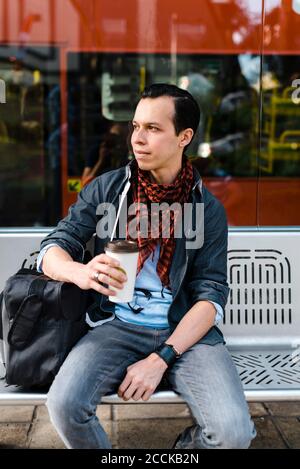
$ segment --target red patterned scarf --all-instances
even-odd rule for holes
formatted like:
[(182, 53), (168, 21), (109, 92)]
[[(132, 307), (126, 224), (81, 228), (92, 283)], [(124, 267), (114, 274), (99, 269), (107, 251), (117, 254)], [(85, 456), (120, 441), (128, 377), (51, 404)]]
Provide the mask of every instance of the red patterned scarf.
[[(169, 273), (175, 248), (174, 228), (178, 215), (178, 211), (169, 210), (166, 218), (170, 218), (170, 237), (162, 237), (162, 216), (159, 217), (158, 237), (151, 237), (151, 228), (150, 224), (151, 208), (151, 202), (160, 204), (166, 202), (171, 205), (174, 201), (182, 205), (188, 201), (193, 182), (193, 167), (186, 157), (184, 156), (181, 170), (172, 184), (163, 185), (153, 182), (150, 177), (150, 171), (140, 170), (135, 159), (131, 165), (132, 173), (132, 188), (133, 200), (137, 205), (136, 214), (128, 218), (128, 223), (136, 216), (137, 224), (138, 236), (137, 240), (139, 248), (138, 272), (140, 271), (148, 257), (153, 253), (159, 241), (161, 245), (160, 253), (157, 265), (157, 272), (163, 285), (170, 288)], [(148, 226), (148, 238), (141, 237), (141, 226)], [(128, 232), (128, 224), (127, 225), (127, 239), (133, 239)], [(144, 203), (147, 207), (146, 211), (140, 206)]]

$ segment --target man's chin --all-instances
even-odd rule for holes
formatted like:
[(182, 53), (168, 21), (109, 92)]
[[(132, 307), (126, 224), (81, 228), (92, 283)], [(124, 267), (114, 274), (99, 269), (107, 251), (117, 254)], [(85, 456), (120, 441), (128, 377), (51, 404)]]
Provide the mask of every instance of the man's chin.
[(143, 159), (140, 159), (136, 158), (137, 163), (139, 168), (143, 170), (149, 170), (153, 169), (150, 161), (147, 161)]

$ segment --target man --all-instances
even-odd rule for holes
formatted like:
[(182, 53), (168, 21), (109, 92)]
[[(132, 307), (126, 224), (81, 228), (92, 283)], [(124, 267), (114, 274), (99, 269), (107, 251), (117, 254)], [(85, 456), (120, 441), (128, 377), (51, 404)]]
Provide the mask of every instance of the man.
[[(227, 240), (227, 223), (223, 206), (202, 186), (200, 176), (184, 155), (184, 150), (191, 141), (199, 123), (200, 113), (197, 103), (189, 93), (172, 85), (155, 84), (144, 90), (134, 115), (131, 142), (135, 159), (125, 167), (103, 174), (83, 189), (68, 215), (42, 243), (42, 250), (38, 262), (47, 275), (57, 280), (73, 282), (83, 289), (91, 289), (96, 293), (94, 309), (87, 317), (90, 329), (71, 351), (61, 368), (49, 391), (47, 405), (52, 422), (68, 448), (111, 448), (111, 444), (95, 413), (103, 395), (115, 392), (126, 401), (130, 399), (146, 401), (163, 381), (184, 398), (191, 410), (195, 424), (184, 431), (177, 439), (175, 448), (247, 448), (255, 434), (240, 380), (221, 333), (216, 324), (226, 304), (228, 289), (226, 278)], [(109, 202), (118, 207), (120, 194), (129, 188), (128, 195), (137, 205), (179, 201), (181, 207), (191, 203), (193, 215), (188, 229), (194, 228), (197, 204), (204, 204), (204, 244), (195, 248), (187, 245), (189, 231), (181, 237), (174, 237), (175, 213), (171, 217), (170, 237), (162, 237), (162, 223), (159, 223), (159, 238), (143, 237), (138, 230), (139, 259), (134, 304), (116, 304), (109, 301), (108, 296), (116, 294), (111, 287), (121, 288), (126, 278), (115, 261), (104, 253), (105, 240), (98, 236), (95, 242), (95, 257), (84, 266), (82, 262), (85, 245), (95, 231), (99, 217), (96, 213), (100, 203)], [(128, 240), (133, 235), (126, 230)]]

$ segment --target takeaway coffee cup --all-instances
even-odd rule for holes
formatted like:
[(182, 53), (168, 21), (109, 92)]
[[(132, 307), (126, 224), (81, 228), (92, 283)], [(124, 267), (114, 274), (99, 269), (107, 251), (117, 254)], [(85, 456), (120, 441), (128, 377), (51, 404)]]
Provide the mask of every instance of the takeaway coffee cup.
[(105, 253), (109, 256), (120, 261), (120, 266), (116, 268), (119, 269), (126, 273), (127, 277), (127, 281), (123, 285), (123, 289), (119, 289), (110, 285), (110, 289), (115, 290), (118, 294), (115, 296), (109, 296), (109, 300), (116, 303), (127, 302), (132, 301), (136, 277), (137, 268), (138, 262), (138, 256), (139, 252), (137, 243), (135, 241), (119, 240), (115, 240), (107, 243), (105, 247)]

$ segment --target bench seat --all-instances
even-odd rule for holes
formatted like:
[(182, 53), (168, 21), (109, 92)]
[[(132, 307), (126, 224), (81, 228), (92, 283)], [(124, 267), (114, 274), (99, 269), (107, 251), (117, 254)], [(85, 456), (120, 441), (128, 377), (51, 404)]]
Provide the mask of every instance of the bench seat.
[[(250, 402), (277, 401), (300, 401), (300, 361), (294, 358), (292, 349), (274, 349), (246, 350), (231, 349), (231, 354), (236, 365), (243, 384), (246, 399)], [(0, 382), (0, 405), (40, 405), (45, 404), (47, 396), (47, 389), (27, 389), (16, 386), (7, 386), (2, 378)], [(180, 396), (172, 391), (164, 389), (156, 391), (147, 402), (160, 404), (171, 403), (182, 403), (184, 402)], [(103, 396), (102, 403), (107, 404), (144, 404), (142, 400), (138, 401), (130, 400), (126, 402), (119, 398), (117, 394)], [(4, 371), (2, 367), (2, 376)]]

